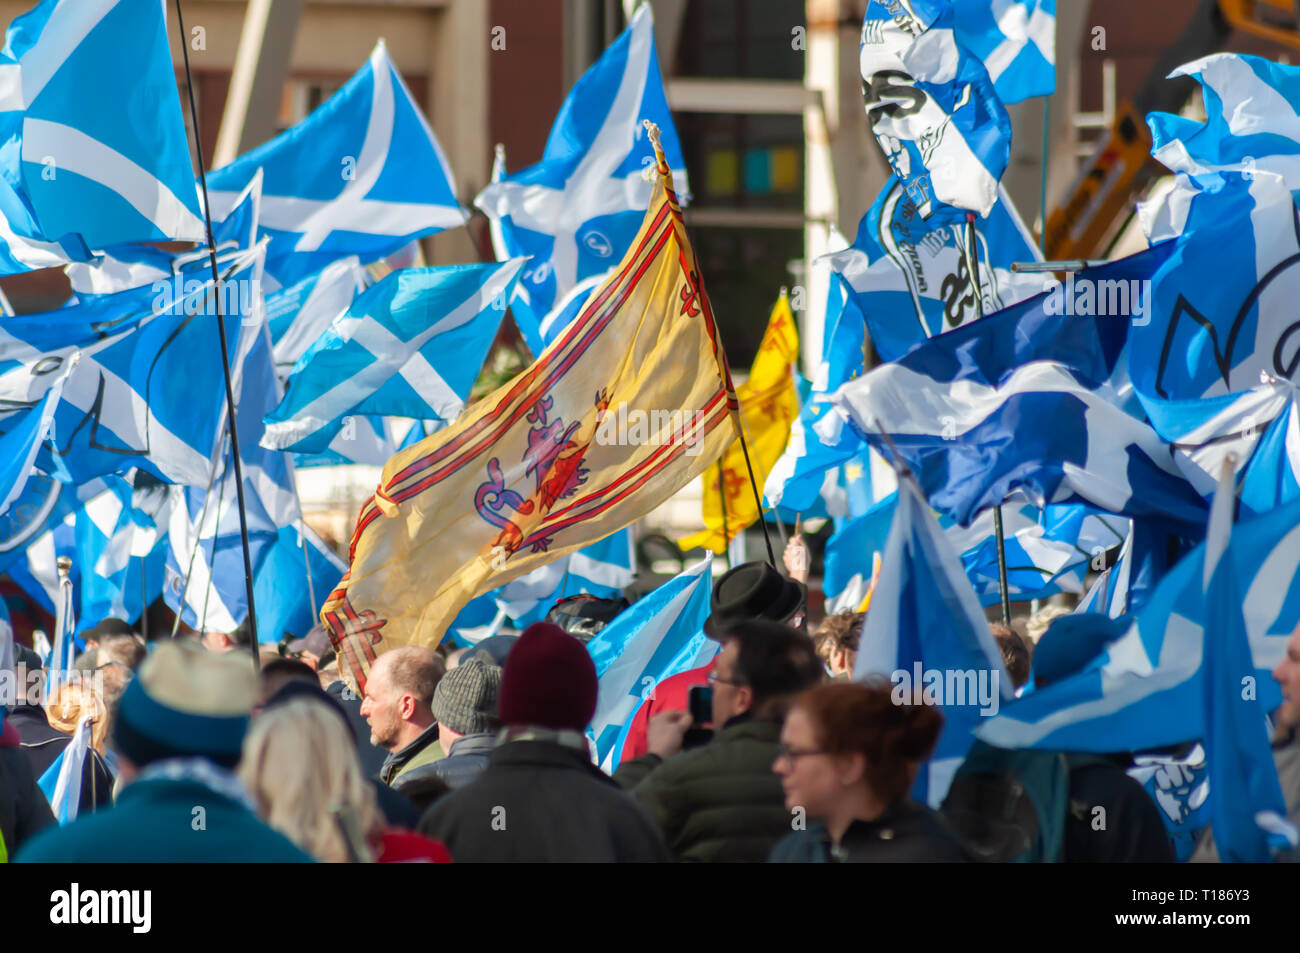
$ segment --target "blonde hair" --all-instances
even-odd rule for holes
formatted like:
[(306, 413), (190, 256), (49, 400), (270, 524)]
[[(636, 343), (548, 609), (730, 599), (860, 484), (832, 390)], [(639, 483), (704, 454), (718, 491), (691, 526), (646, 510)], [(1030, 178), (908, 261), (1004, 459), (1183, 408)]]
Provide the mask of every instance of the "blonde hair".
[(106, 703), (100, 693), (79, 679), (58, 685), (45, 703), (47, 721), (52, 728), (66, 734), (73, 734), (83, 718), (91, 716), (91, 747), (102, 756), (105, 752), (108, 723)]
[(367, 838), (372, 841), (382, 833), (384, 824), (373, 788), (364, 777), (354, 741), (338, 714), (321, 702), (299, 699), (265, 710), (254, 719), (246, 737), (238, 773), (268, 823), (321, 862), (344, 862), (350, 859), (345, 839), (334, 812), (342, 808), (351, 808)]

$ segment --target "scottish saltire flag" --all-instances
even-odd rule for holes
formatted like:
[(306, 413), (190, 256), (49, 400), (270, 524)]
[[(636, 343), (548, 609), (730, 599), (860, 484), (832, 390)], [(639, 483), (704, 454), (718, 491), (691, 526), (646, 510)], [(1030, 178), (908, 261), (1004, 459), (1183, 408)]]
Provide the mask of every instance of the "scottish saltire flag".
[[(189, 626), (202, 630), (231, 632), (246, 619), (248, 611), (237, 490), (229, 440), (225, 440), (216, 465), (202, 485), (173, 487), (168, 536), (166, 601)], [(280, 529), (298, 525), (301, 518), (290, 455), (259, 446), (264, 432), (263, 416), (276, 404), (277, 394), (269, 332), (264, 322), (244, 327), (237, 356), (236, 385), (239, 389), (237, 419), (252, 570), (255, 575), (279, 540)]]
[(73, 560), (78, 569), (78, 635), (110, 617), (131, 621), (136, 620), (163, 589), (166, 557), (162, 540), (167, 523), (166, 487), (152, 487), (146, 494), (134, 489), (128, 480), (114, 476), (105, 478), (106, 490), (87, 501), (75, 515), (73, 529), (76, 550)]
[(953, 0), (955, 31), (961, 44), (982, 61), (999, 99), (1007, 104), (1038, 96), (1048, 96), (1056, 91), (1055, 52), (1056, 0)]
[[(828, 276), (827, 293), (819, 308), (806, 315), (805, 327), (821, 325), (822, 354), (805, 394), (802, 390), (798, 416), (791, 424), (789, 439), (779, 458), (772, 464), (763, 487), (765, 504), (809, 517), (843, 517), (848, 515), (848, 485), (870, 475), (866, 443), (848, 428), (841, 430), (841, 442), (834, 446), (823, 443), (813, 426), (831, 408), (829, 397), (838, 387), (862, 373), (865, 367), (866, 323), (846, 284), (833, 269)], [(847, 249), (848, 242), (832, 227), (829, 244), (833, 250)], [(815, 268), (830, 268), (824, 257), (813, 264)]]
[(326, 597), (338, 583), (347, 566), (319, 536), (303, 524), (301, 528), (290, 526), (280, 528), (277, 540), (257, 572), (254, 590), (259, 639), (263, 643), (276, 643), (285, 636), (304, 637), (318, 621), (318, 612)]
[(613, 598), (635, 578), (635, 563), (630, 530), (626, 528), (508, 583), (496, 592), (496, 602), (515, 623), (515, 627), (522, 629), (533, 622), (542, 621), (555, 603), (564, 598), (586, 592), (601, 598)]
[(938, 705), (944, 714), (944, 726), (934, 752), (919, 774), (913, 793), (917, 799), (938, 807), (972, 741), (975, 725), (995, 713), (1015, 692), (982, 609), (956, 555), (913, 481), (902, 479), (899, 486), (898, 507), (884, 549), (882, 568), (865, 622), (854, 672), (855, 681), (879, 674), (891, 680), (896, 703)]
[(445, 429), (396, 455), (385, 467), (373, 498), (363, 505), (353, 537), (351, 568), (322, 610), (342, 659), (362, 686), (377, 645), (436, 645), (470, 599), (621, 529), (663, 502), (720, 457), (737, 432), (738, 400), (662, 151), (657, 150), (656, 186), (640, 232), (612, 277), (593, 295), (570, 327), (515, 379), (478, 401)]
[(108, 478), (98, 478), (76, 486), (65, 484), (41, 473), (32, 473), (23, 491), (7, 511), (0, 515), (0, 570), (8, 574), (20, 588), (49, 613), (54, 613), (59, 596), (56, 559), (59, 555), (73, 558), (71, 577), (75, 585), (79, 579), (79, 567), (76, 560), (75, 520), (84, 503), (109, 489)]
[[(219, 356), (211, 277), (106, 295), (70, 308), (6, 319), (0, 333), (0, 430), (12, 428), (18, 413), (39, 401), (74, 359), (55, 410), (48, 443), (36, 460), (41, 469), (66, 482), (81, 482), (92, 477), (138, 467), (165, 481), (206, 485), (218, 430), (225, 413), (223, 368)], [(228, 343), (233, 352), (242, 321), (258, 306), (256, 253), (250, 253), (248, 267), (224, 282), (221, 291)]]
[(1131, 530), (1125, 539), (1115, 563), (1101, 571), (1092, 586), (1076, 604), (1073, 614), (1096, 613), (1113, 618), (1118, 618), (1128, 612), (1130, 583), (1132, 576), (1134, 534)]
[[(202, 241), (204, 234), (168, 38), (164, 0), (45, 0), (11, 23), (0, 59), (0, 138), (9, 143), (0, 193), (0, 211), (16, 234), (42, 242), (59, 242), (82, 261), (86, 251), (130, 242), (175, 240)], [(21, 259), (20, 247), (10, 252)]]
[(364, 291), (298, 359), (281, 403), (266, 419), (265, 447), (303, 452), (323, 452), (343, 426), (341, 418), (350, 414), (386, 414), (450, 420), (461, 412), (505, 313), (507, 303), (524, 261), (516, 259), (501, 263), (401, 269)]
[[(1292, 389), (1288, 405), (1266, 426), (1241, 474), (1239, 489), (1242, 518), (1266, 513), (1282, 505), (1300, 499), (1300, 393)], [(1250, 426), (1259, 425), (1252, 420)]]
[(639, 707), (651, 694), (675, 658), (700, 634), (710, 613), (710, 597), (712, 586), (711, 561), (708, 557), (634, 603), (586, 644), (599, 676), (598, 702), (588, 732), (594, 744), (596, 763), (609, 772), (616, 766), (627, 728)]
[(270, 238), (266, 266), (267, 276), (281, 286), (293, 284), (340, 258), (355, 254), (364, 263), (372, 262), (425, 235), (464, 224), (467, 215), (457, 201), (452, 174), (439, 143), (394, 66), (381, 39), (365, 66), (319, 108), (297, 125), (207, 176), (213, 215), (222, 218), (260, 167), (264, 175), (260, 228)]
[[(1204, 542), (1169, 569), (1125, 634), (1078, 674), (1027, 694), (980, 728), (979, 737), (1002, 747), (1108, 752), (1148, 750), (1176, 745), (1200, 737), (1204, 726), (1203, 669), (1207, 620), (1202, 582), (1205, 559)], [(1264, 516), (1236, 524), (1225, 558), (1230, 559), (1236, 576), (1242, 621), (1253, 661), (1254, 686), (1262, 712), (1272, 711), (1282, 700), (1271, 672), (1284, 656), (1287, 641), (1300, 619), (1300, 505), (1297, 501)]]
[(1125, 772), (1141, 784), (1158, 807), (1177, 860), (1182, 863), (1191, 857), (1203, 831), (1209, 822), (1209, 780), (1204, 747), (1199, 741), (1184, 753), (1134, 754), (1134, 765)]
[[(841, 420), (847, 420), (884, 455), (893, 452), (882, 435), (888, 434), (935, 509), (968, 526), (981, 511), (1002, 503), (1015, 492), (1040, 509), (1050, 503), (1084, 503), (1116, 515), (1157, 518), (1193, 537), (1200, 534), (1207, 506), (1173, 463), (1170, 450), (1146, 421), (1127, 412), (1112, 379), (1128, 333), (1130, 315), (1076, 314), (1068, 320), (1059, 313), (1059, 289), (943, 335), (841, 387), (832, 398), (839, 414), (818, 424), (832, 439)], [(1165, 250), (1159, 246), (1086, 273), (1088, 282), (1124, 282), (1129, 274), (1149, 274), (1150, 262)]]
[(550, 311), (543, 317), (534, 335), (530, 324), (524, 334), (530, 349), (537, 345), (532, 353), (539, 354), (546, 345), (557, 339), (580, 312), (593, 292), (609, 278), (610, 271), (595, 274), (578, 282), (569, 292), (560, 297)]
[(36, 458), (50, 430), (68, 373), (75, 367), (75, 361), (70, 361), (68, 367), (58, 374), (53, 384), (34, 406), (13, 416), (17, 418), (0, 438), (0, 514), (8, 509), (22, 494), (33, 472)]
[(923, 219), (938, 214), (944, 221), (965, 221), (964, 209), (988, 217), (998, 199), (998, 184), (1008, 162), (1011, 133), (1010, 120), (984, 65), (964, 44), (955, 26), (955, 10), (950, 0), (871, 0), (866, 9), (860, 47), (860, 68), (867, 119), (891, 167)]
[(349, 306), (368, 283), (366, 273), (356, 256), (347, 256), (289, 286), (265, 295), (264, 302), (268, 326), (272, 337), (274, 362), (277, 378), (285, 385), (295, 364), (310, 347)]
[(655, 165), (654, 153), (642, 123), (646, 120), (659, 126), (663, 150), (682, 195), (689, 192), (681, 149), (665, 96), (654, 40), (653, 19), (649, 4), (640, 5), (628, 27), (576, 83), (562, 106), (539, 163), (511, 175), (504, 175), (504, 160), (499, 157), (495, 179), (474, 201), (491, 221), (497, 258), (532, 257), (511, 310), (535, 355), (540, 353), (540, 326), (547, 315), (582, 280), (609, 270), (621, 260), (639, 230), (654, 185), (647, 171)]
[(1043, 292), (1044, 275), (1011, 273), (1010, 264), (1042, 260), (1036, 245), (1007, 195), (999, 186), (987, 216), (975, 223), (979, 277), (978, 286), (969, 273), (966, 224), (923, 220), (915, 200), (895, 175), (888, 182), (861, 222), (852, 247), (823, 257), (851, 288), (851, 300), (866, 320), (872, 342), (883, 361), (896, 360), (913, 345)]
[(62, 825), (75, 820), (79, 812), (82, 778), (85, 762), (90, 750), (92, 717), (88, 714), (79, 722), (71, 739), (38, 780), (38, 785), (49, 803), (56, 821)]
[(1211, 801), (1210, 817), (1216, 849), (1223, 861), (1268, 861), (1280, 850), (1296, 846), (1300, 833), (1286, 823), (1287, 806), (1280, 787), (1270, 742), (1270, 727), (1252, 683), (1256, 669), (1245, 621), (1234, 561), (1226, 555), (1231, 542), (1236, 478), (1230, 463), (1225, 462), (1211, 509), (1199, 582), (1204, 591), (1204, 640), (1200, 693), (1203, 710), (1202, 734), (1209, 770)]
[[(69, 264), (65, 269), (77, 301), (84, 302), (98, 295), (113, 294), (130, 289), (147, 286), (157, 293), (169, 288), (173, 296), (184, 289), (184, 282), (202, 282), (211, 276), (210, 255), (205, 236), (203, 243), (188, 251), (170, 251), (152, 244), (129, 244), (106, 249), (89, 262)], [(213, 223), (213, 237), (217, 251), (218, 273), (225, 277), (245, 267), (248, 253), (257, 245), (262, 175), (258, 172), (238, 197), (233, 207), (223, 219)]]

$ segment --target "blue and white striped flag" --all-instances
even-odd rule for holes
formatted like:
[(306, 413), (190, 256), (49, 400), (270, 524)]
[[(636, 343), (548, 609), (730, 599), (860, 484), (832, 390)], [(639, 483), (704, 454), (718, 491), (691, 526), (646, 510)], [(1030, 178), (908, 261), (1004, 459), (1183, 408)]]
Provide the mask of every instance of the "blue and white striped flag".
[(978, 600), (955, 553), (914, 483), (906, 479), (900, 481), (898, 508), (884, 548), (881, 571), (863, 629), (853, 677), (859, 681), (875, 673), (891, 680), (895, 702), (906, 704), (935, 704), (941, 708), (945, 722), (934, 752), (920, 772), (913, 793), (917, 799), (937, 808), (973, 739), (972, 731), (981, 720), (997, 713), (1002, 703), (1012, 698), (1014, 689)]
[(955, 27), (955, 12), (951, 0), (871, 0), (866, 9), (860, 45), (860, 69), (867, 117), (890, 165), (923, 219), (937, 214), (945, 221), (965, 221), (964, 209), (988, 216), (998, 199), (998, 184), (1008, 163), (1011, 133), (1010, 120), (984, 65), (964, 44)]
[(1042, 260), (1036, 244), (1001, 187), (987, 217), (975, 223), (979, 275), (978, 296), (968, 268), (966, 224), (922, 220), (916, 205), (896, 176), (892, 176), (860, 224), (853, 246), (824, 257), (850, 287), (856, 311), (866, 319), (872, 343), (883, 360), (896, 360), (913, 345), (1043, 292), (1044, 282), (1042, 275), (1011, 273), (1011, 263)]
[[(843, 416), (884, 454), (892, 452), (881, 434), (888, 434), (937, 510), (968, 526), (981, 511), (1002, 503), (1016, 492), (1039, 508), (1051, 503), (1086, 503), (1098, 509), (1130, 517), (1153, 517), (1196, 537), (1204, 525), (1206, 505), (1171, 460), (1170, 449), (1145, 420), (1127, 413), (1113, 380), (1127, 334), (1130, 316), (1078, 315), (1067, 321), (1052, 307), (1053, 294), (1044, 294), (986, 319), (949, 332), (843, 386), (832, 398), (839, 414), (817, 424), (832, 431)], [(1087, 273), (1089, 281), (1121, 279), (1129, 272), (1149, 273), (1145, 257), (1161, 253), (1160, 246)]]
[(533, 622), (543, 620), (555, 603), (570, 596), (586, 593), (602, 598), (614, 597), (635, 578), (635, 564), (630, 530), (626, 528), (516, 579), (495, 591), (495, 597), (498, 605), (520, 630)]
[(1031, 97), (1052, 95), (1056, 87), (1055, 44), (1056, 18), (1056, 0), (953, 0), (955, 15), (955, 30), (962, 43), (983, 62), (1000, 100), (1004, 103), (1015, 103)]
[(344, 256), (356, 255), (365, 263), (372, 262), (425, 235), (464, 224), (467, 215), (456, 199), (453, 177), (443, 151), (380, 40), (366, 64), (338, 92), (299, 124), (207, 176), (213, 215), (223, 218), (259, 167), (265, 175), (260, 226), (263, 234), (270, 236), (265, 272), (281, 286), (292, 284)]
[(282, 403), (266, 418), (265, 447), (303, 452), (323, 452), (343, 427), (342, 417), (351, 414), (389, 414), (419, 418), (451, 420), (462, 410), (500, 324), (524, 259), (497, 263), (401, 269), (366, 290), (297, 361)]
[(609, 773), (617, 763), (627, 728), (641, 704), (652, 695), (655, 686), (668, 675), (684, 653), (689, 652), (693, 660), (699, 653), (704, 623), (709, 616), (712, 585), (711, 558), (701, 561), (639, 600), (587, 643), (599, 678), (598, 702), (588, 733), (595, 745), (595, 761)]
[(543, 320), (580, 281), (606, 271), (619, 262), (641, 225), (653, 185), (644, 175), (655, 155), (642, 124), (644, 119), (659, 125), (662, 147), (681, 198), (689, 192), (681, 149), (666, 100), (655, 47), (651, 5), (641, 4), (627, 28), (575, 85), (561, 108), (539, 163), (512, 175), (504, 176), (504, 160), (499, 157), (493, 182), (474, 201), (492, 222), (495, 253), (499, 259), (532, 256), (511, 311), (535, 354)]
[(6, 187), (0, 190), (0, 209), (13, 231), (35, 241), (58, 242), (79, 252), (71, 257), (84, 261), (84, 252), (129, 242), (177, 240), (202, 241), (204, 232), (167, 34), (164, 0), (45, 0), (10, 24), (0, 62), (0, 138), (10, 144), (4, 164)]
[[(1206, 546), (1203, 542), (1167, 572), (1128, 630), (1079, 673), (1026, 694), (978, 730), (982, 740), (1001, 747), (1105, 752), (1147, 750), (1173, 746), (1202, 736), (1205, 706), (1201, 693), (1207, 619), (1203, 588)], [(1281, 701), (1280, 690), (1270, 673), (1285, 655), (1286, 643), (1300, 620), (1300, 504), (1299, 500), (1265, 516), (1237, 523), (1226, 552), (1236, 575), (1242, 620), (1253, 660), (1253, 685), (1263, 712), (1272, 711)], [(1215, 638), (1226, 638), (1227, 632), (1215, 632)]]

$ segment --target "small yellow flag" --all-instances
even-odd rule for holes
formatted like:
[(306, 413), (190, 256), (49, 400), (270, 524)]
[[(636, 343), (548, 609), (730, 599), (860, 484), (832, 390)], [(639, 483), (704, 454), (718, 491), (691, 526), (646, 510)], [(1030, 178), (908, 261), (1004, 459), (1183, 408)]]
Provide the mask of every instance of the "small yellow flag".
[[(793, 423), (799, 410), (793, 370), (799, 351), (798, 333), (784, 289), (774, 308), (747, 381), (736, 388), (756, 484), (761, 491), (769, 471), (785, 450)], [(711, 466), (702, 473), (704, 531), (681, 540), (680, 545), (685, 549), (701, 546), (720, 554), (736, 534), (756, 521), (759, 516), (740, 440), (735, 439), (717, 465)]]

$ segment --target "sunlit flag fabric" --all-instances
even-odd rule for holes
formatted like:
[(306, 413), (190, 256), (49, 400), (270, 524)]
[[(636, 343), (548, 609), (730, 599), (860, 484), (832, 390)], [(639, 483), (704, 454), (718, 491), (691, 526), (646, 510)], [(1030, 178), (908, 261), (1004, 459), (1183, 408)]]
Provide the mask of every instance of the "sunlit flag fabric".
[[(225, 413), (223, 368), (219, 356), (211, 278), (165, 284), (162, 290), (139, 288), (54, 311), (5, 319), (0, 335), (0, 430), (8, 429), (14, 413), (40, 399), (75, 355), (78, 363), (68, 376), (55, 414), (47, 447), (37, 457), (39, 468), (69, 483), (138, 467), (165, 481), (205, 485), (218, 430)], [(231, 276), (221, 289), (228, 344), (233, 350), (243, 317), (255, 306), (256, 261), (250, 260), (248, 269)]]
[[(1203, 532), (1206, 505), (1172, 462), (1170, 450), (1142, 417), (1130, 414), (1112, 381), (1128, 333), (1129, 315), (1061, 315), (1054, 310), (1052, 294), (1044, 294), (980, 321), (953, 330), (841, 387), (832, 398), (838, 412), (817, 424), (831, 431), (845, 417), (884, 454), (890, 452), (882, 434), (888, 434), (936, 509), (966, 526), (983, 510), (999, 504), (1016, 491), (1037, 507), (1052, 503), (1084, 503), (1116, 515), (1157, 518), (1173, 529), (1194, 537)], [(1161, 245), (1085, 274), (1091, 282), (1125, 278), (1129, 273), (1146, 274)]]
[(924, 219), (936, 214), (948, 221), (965, 220), (964, 209), (987, 217), (997, 200), (998, 184), (1008, 162), (1011, 134), (1010, 119), (983, 64), (964, 44), (954, 27), (955, 13), (951, 0), (871, 0), (866, 9), (860, 45), (860, 67), (867, 118), (892, 168)]
[(669, 666), (701, 632), (710, 612), (710, 598), (712, 586), (711, 558), (706, 558), (640, 599), (587, 643), (599, 680), (598, 702), (588, 733), (595, 747), (595, 762), (609, 772), (619, 764), (618, 754), (633, 716), (663, 678)]
[(213, 214), (222, 217), (259, 167), (265, 175), (261, 230), (271, 238), (266, 267), (268, 276), (283, 287), (298, 281), (334, 260), (355, 254), (366, 264), (387, 255), (419, 237), (464, 224), (467, 215), (456, 199), (452, 174), (439, 144), (380, 40), (365, 66), (326, 102), (297, 125), (207, 176)]
[(1055, 50), (1056, 0), (953, 0), (955, 16), (954, 28), (962, 43), (982, 62), (1002, 103), (1015, 103), (1031, 97), (1052, 95), (1056, 86)]
[[(735, 436), (737, 401), (693, 249), (687, 237), (666, 162), (659, 153), (658, 181), (640, 233), (612, 278), (591, 299), (569, 329), (514, 380), (479, 401), (446, 429), (395, 456), (385, 467), (375, 496), (362, 507), (352, 541), (350, 570), (321, 612), (344, 659), (362, 683), (376, 652), (407, 644), (436, 645), (461, 608), (473, 597), (615, 532), (662, 503), (719, 457)], [(620, 416), (629, 421), (657, 420), (641, 441), (625, 440), (631, 431), (597, 434), (602, 420)]]
[[(1004, 747), (1088, 751), (1140, 751), (1176, 745), (1200, 737), (1203, 707), (1201, 678), (1206, 618), (1202, 590), (1205, 544), (1200, 544), (1168, 571), (1126, 632), (1079, 673), (1025, 695), (981, 727), (978, 735), (988, 743)], [(1234, 528), (1225, 558), (1232, 560), (1240, 595), (1238, 602), (1253, 661), (1254, 686), (1262, 711), (1272, 711), (1281, 701), (1280, 689), (1270, 674), (1285, 655), (1287, 641), (1300, 619), (1300, 505), (1298, 501), (1259, 518), (1239, 522)]]
[(266, 419), (265, 447), (303, 452), (323, 452), (344, 425), (342, 418), (351, 414), (391, 414), (411, 417), (450, 420), (461, 412), (505, 313), (507, 302), (524, 260), (516, 259), (500, 263), (400, 269), (361, 293), (298, 360), (289, 379), (283, 401)]
[(1043, 275), (1011, 273), (1010, 264), (1042, 260), (1036, 245), (1002, 188), (988, 217), (975, 222), (979, 273), (979, 299), (968, 269), (966, 225), (922, 220), (915, 204), (897, 178), (892, 176), (861, 222), (852, 247), (824, 256), (852, 290), (852, 303), (867, 322), (872, 343), (882, 360), (895, 360), (916, 344), (1044, 291)]
[(541, 621), (560, 599), (586, 592), (601, 598), (617, 597), (621, 589), (633, 582), (635, 564), (630, 530), (626, 528), (508, 583), (496, 592), (497, 604), (520, 630), (535, 621)]
[[(187, 626), (230, 633), (246, 619), (248, 611), (237, 489), (230, 443), (226, 438), (215, 467), (200, 485), (171, 487), (172, 500), (168, 530), (166, 601), (173, 610), (180, 611)], [(256, 574), (278, 541), (281, 528), (298, 525), (301, 515), (293, 480), (292, 462), (289, 454), (263, 448), (259, 443), (264, 431), (262, 416), (274, 406), (277, 398), (269, 332), (264, 321), (244, 327), (236, 358), (237, 420), (252, 573)]]
[(853, 675), (857, 681), (875, 673), (891, 681), (896, 704), (938, 704), (945, 722), (934, 752), (919, 774), (913, 792), (917, 799), (937, 807), (946, 793), (951, 779), (973, 740), (972, 731), (980, 720), (998, 711), (1002, 702), (1013, 697), (1014, 689), (979, 602), (956, 555), (912, 480), (900, 479), (898, 508), (883, 551), (882, 568), (865, 622)]
[(681, 195), (689, 192), (682, 153), (667, 104), (654, 41), (654, 28), (650, 4), (641, 4), (628, 27), (579, 80), (563, 103), (539, 163), (508, 176), (499, 161), (497, 180), (483, 190), (474, 203), (491, 219), (496, 257), (533, 256), (511, 309), (531, 348), (538, 354), (539, 328), (546, 315), (580, 280), (606, 271), (619, 262), (637, 234), (653, 187), (646, 175), (656, 160), (641, 123), (646, 120), (659, 126), (664, 151)]
[[(798, 334), (787, 296), (783, 293), (775, 304), (747, 380), (737, 388), (749, 459), (756, 486), (763, 487), (769, 470), (787, 447), (791, 426), (799, 412), (793, 369), (799, 354)], [(738, 437), (717, 465), (705, 469), (702, 475), (702, 521), (706, 529), (679, 541), (684, 551), (700, 546), (722, 554), (730, 540), (760, 517), (743, 449)]]
[[(277, 540), (256, 575), (254, 594), (260, 642), (265, 643), (278, 642), (284, 636), (304, 637), (318, 621), (319, 609), (346, 569), (346, 563), (314, 532), (304, 525), (301, 532), (294, 526), (280, 527)], [(309, 565), (311, 583), (306, 582)]]
[(68, 374), (76, 365), (69, 361), (69, 367), (63, 370), (54, 383), (34, 406), (15, 415), (18, 419), (0, 438), (0, 514), (21, 496), (34, 469), (34, 463), (43, 442), (47, 436)]
[(0, 138), (9, 144), (1, 167), (5, 184), (0, 189), (0, 209), (14, 231), (28, 238), (92, 250), (137, 241), (202, 240), (204, 232), (167, 34), (164, 0), (46, 0), (10, 24), (0, 62)]

